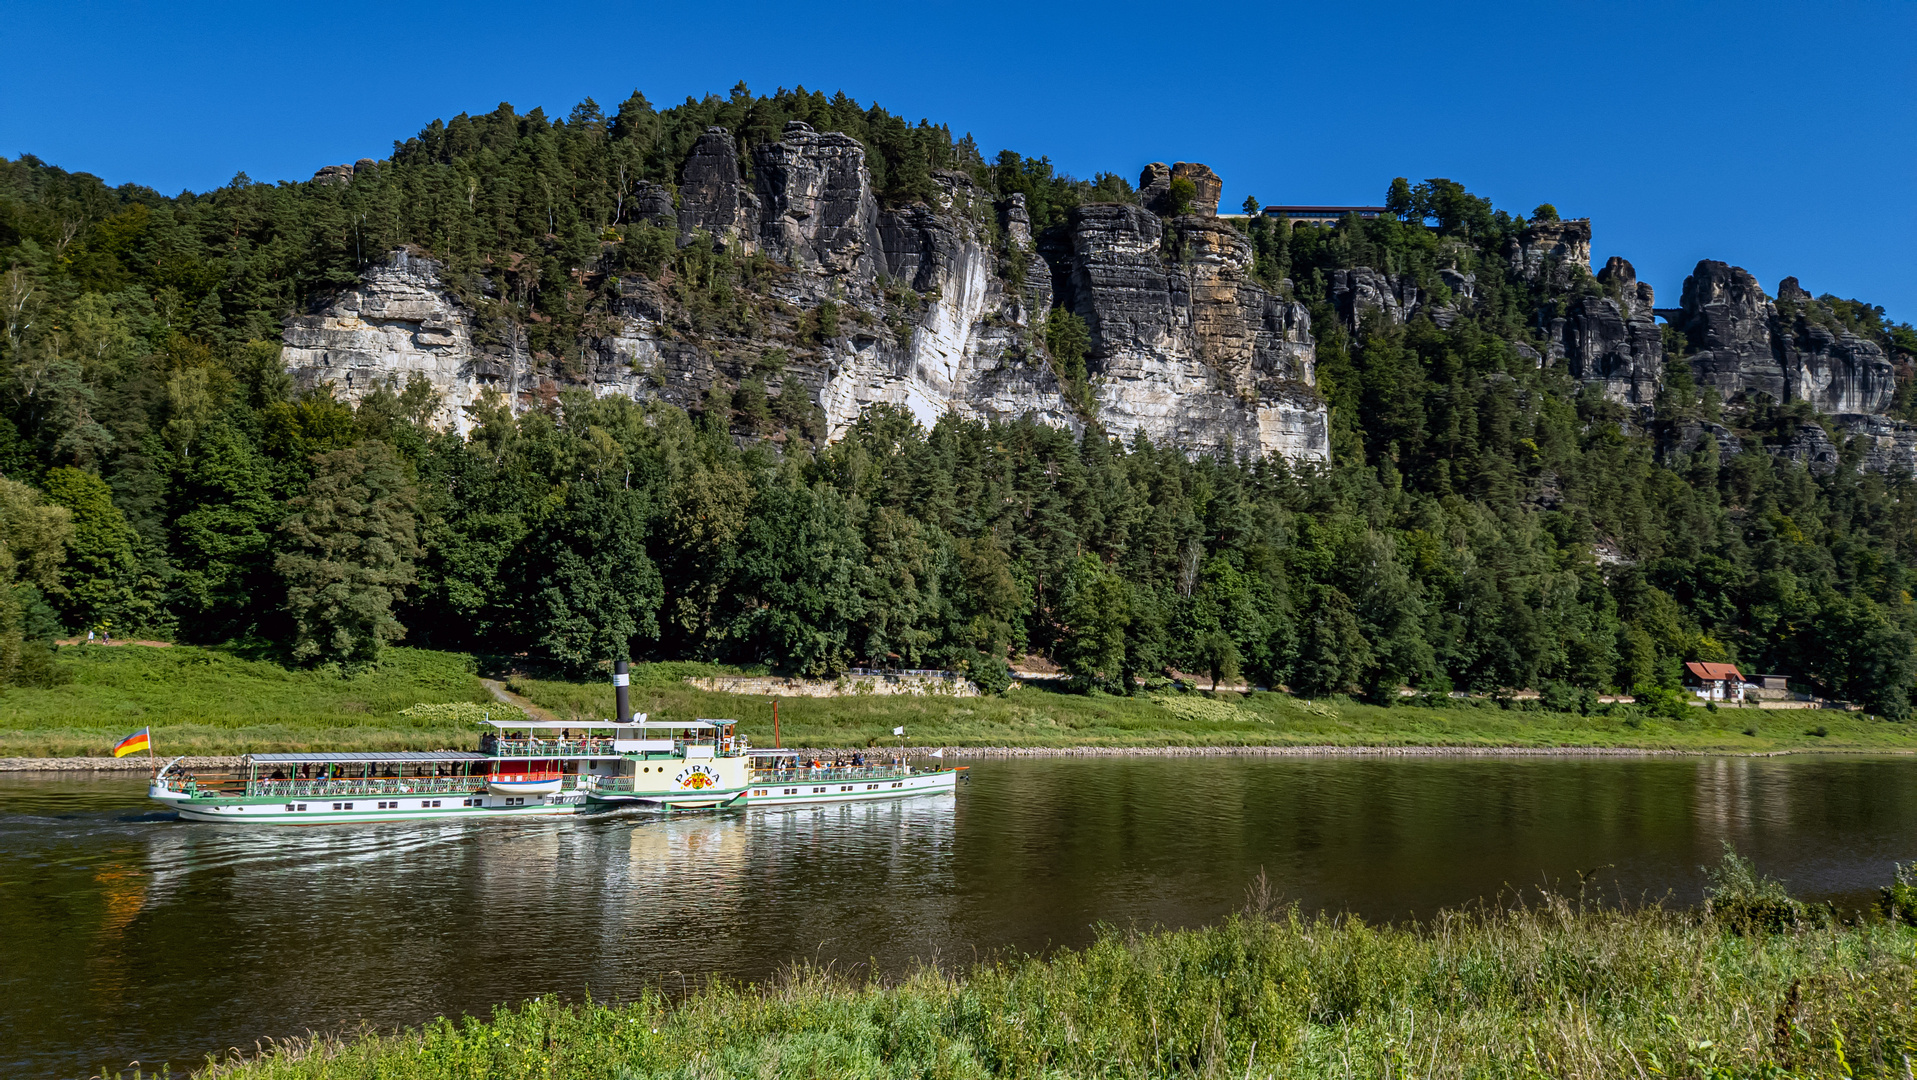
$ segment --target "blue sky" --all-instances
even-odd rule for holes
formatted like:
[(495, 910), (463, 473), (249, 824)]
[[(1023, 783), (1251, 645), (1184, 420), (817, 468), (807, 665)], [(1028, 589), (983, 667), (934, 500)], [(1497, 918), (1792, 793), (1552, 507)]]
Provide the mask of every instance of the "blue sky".
[(610, 107), (636, 87), (661, 106), (747, 81), (756, 91), (803, 84), (972, 132), (988, 153), (1007, 146), (1084, 177), (1105, 169), (1133, 176), (1149, 160), (1203, 160), (1226, 179), (1225, 202), (1377, 202), (1392, 176), (1449, 177), (1517, 212), (1550, 200), (1565, 215), (1593, 218), (1595, 259), (1623, 254), (1671, 305), (1689, 268), (1706, 256), (1748, 267), (1771, 292), (1780, 278), (1884, 305), (1894, 318), (1917, 321), (1917, 3), (1650, 3), (946, 4), (512, 4), (23, 3), (0, 0), (8, 62), (0, 68), (0, 155), (31, 153), (60, 166), (173, 191), (220, 186), (240, 170), (259, 180), (307, 179), (321, 165), (380, 155), (434, 118), (511, 104), (561, 114), (587, 95)]

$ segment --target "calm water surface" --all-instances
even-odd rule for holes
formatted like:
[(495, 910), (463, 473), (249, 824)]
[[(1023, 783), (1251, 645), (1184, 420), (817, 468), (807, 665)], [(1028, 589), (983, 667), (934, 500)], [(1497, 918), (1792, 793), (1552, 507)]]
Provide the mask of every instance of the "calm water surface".
[(1805, 896), (1864, 907), (1898, 861), (1917, 859), (1917, 758), (1755, 759), (1076, 759), (977, 763), (956, 798), (707, 816), (283, 828), (183, 824), (145, 802), (143, 781), (0, 774), (0, 1076), (80, 1078), (133, 1060), (189, 1066), (229, 1045), (368, 1022), (386, 1028), (548, 993), (616, 1000), (714, 973), (752, 980), (802, 958), (898, 971), (917, 957), (961, 964), (990, 951), (1084, 944), (1099, 924), (1184, 926), (1212, 921), (1243, 903), (1246, 884), (1261, 869), (1302, 905), (1393, 920), (1545, 883), (1569, 884), (1586, 870), (1609, 897), (1695, 899), (1725, 839)]

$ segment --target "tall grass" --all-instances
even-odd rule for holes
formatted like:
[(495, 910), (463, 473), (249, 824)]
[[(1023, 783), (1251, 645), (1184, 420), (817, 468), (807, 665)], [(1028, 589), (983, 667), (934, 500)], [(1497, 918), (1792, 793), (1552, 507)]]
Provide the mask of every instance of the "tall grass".
[(290, 1042), (252, 1059), (210, 1063), (206, 1075), (240, 1080), (454, 1080), (757, 1077), (1566, 1077), (1909, 1077), (1917, 1054), (1917, 931), (1881, 923), (1744, 935), (1699, 914), (1661, 909), (1605, 910), (1549, 895), (1531, 905), (1447, 913), (1422, 926), (1377, 926), (1352, 918), (1302, 916), (1295, 908), (1248, 912), (1211, 928), (1163, 933), (1107, 932), (1087, 949), (986, 963), (963, 975), (925, 966), (888, 985), (800, 966), (763, 988), (715, 985), (675, 1002), (656, 992), (619, 1006), (536, 1000), (477, 1021), (440, 1020), (406, 1033)]

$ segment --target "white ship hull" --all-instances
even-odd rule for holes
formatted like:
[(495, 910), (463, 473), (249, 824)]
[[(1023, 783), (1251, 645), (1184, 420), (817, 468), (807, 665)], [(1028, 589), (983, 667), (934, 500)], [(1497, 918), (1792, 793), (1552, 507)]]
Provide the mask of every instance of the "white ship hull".
[(577, 791), (535, 796), (485, 794), (381, 797), (352, 796), (308, 797), (286, 801), (258, 798), (201, 797), (154, 786), (149, 789), (149, 798), (175, 810), (182, 820), (231, 824), (304, 825), (389, 822), (457, 818), (533, 817), (576, 814), (585, 800)]
[(742, 802), (749, 807), (788, 806), (840, 802), (877, 800), (953, 793), (960, 773), (955, 769), (935, 772), (876, 778), (834, 779), (811, 781), (803, 778), (778, 780), (762, 783), (756, 782), (748, 789)]

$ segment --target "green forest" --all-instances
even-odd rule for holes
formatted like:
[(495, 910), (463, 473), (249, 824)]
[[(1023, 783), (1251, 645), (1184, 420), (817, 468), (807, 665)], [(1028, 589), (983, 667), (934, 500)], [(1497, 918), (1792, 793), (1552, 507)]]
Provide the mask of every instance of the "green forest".
[[(476, 407), (469, 437), (433, 429), (426, 385), (392, 386), (349, 406), (325, 391), (297, 396), (279, 361), (281, 321), (402, 245), (438, 258), (486, 334), (516, 334), (557, 371), (629, 274), (675, 289), (684, 322), (749, 316), (755, 265), (632, 219), (626, 197), (640, 179), (670, 185), (698, 133), (723, 124), (748, 148), (797, 118), (862, 141), (880, 200), (893, 206), (929, 199), (935, 170), (964, 170), (992, 197), (1025, 194), (1036, 231), (1059, 224), (1074, 205), (1135, 197), (1119, 175), (1079, 180), (1010, 150), (986, 158), (968, 135), (804, 89), (757, 97), (744, 88), (659, 110), (636, 93), (609, 115), (589, 99), (561, 120), (509, 108), (434, 123), (344, 184), (232, 182), (216, 191), (166, 196), (21, 158), (0, 165), (0, 681), (37, 686), (63, 677), (51, 641), (91, 631), (230, 647), (289, 666), (363, 670), (395, 641), (577, 675), (610, 658), (718, 660), (821, 676), (855, 665), (958, 668), (1002, 689), (1008, 656), (1048, 655), (1089, 691), (1125, 694), (1170, 668), (1392, 704), (1402, 688), (1494, 694), (1537, 688), (1549, 708), (1578, 711), (1615, 689), (1682, 713), (1677, 677), (1682, 660), (1732, 660), (1903, 720), (1917, 679), (1917, 486), (1842, 466), (1824, 475), (1761, 449), (1817, 417), (1790, 405), (1729, 406), (1691, 384), (1682, 335), (1666, 331), (1672, 361), (1654, 417), (1631, 415), (1519, 353), (1555, 311), (1603, 286), (1584, 272), (1556, 284), (1512, 277), (1500, 252), (1525, 221), (1445, 179), (1389, 184), (1390, 216), (1320, 227), (1247, 220), (1258, 278), (1310, 305), (1335, 453), (1327, 466), (1216, 455), (1021, 422), (987, 424), (946, 417), (928, 431), (903, 412), (875, 407), (838, 441), (823, 442), (810, 402), (768, 397), (762, 381), (715, 389), (696, 410), (574, 393), (516, 417), (502, 400)], [(1476, 272), (1480, 304), (1454, 323), (1342, 327), (1325, 294), (1328, 270), (1363, 265), (1414, 275), (1436, 295), (1440, 264)], [(1868, 303), (1823, 296), (1813, 314), (1880, 341), (1899, 363), (1899, 415), (1914, 415), (1909, 375), (1917, 334)], [(1672, 451), (1662, 433), (1703, 418), (1733, 427), (1747, 452)]]

